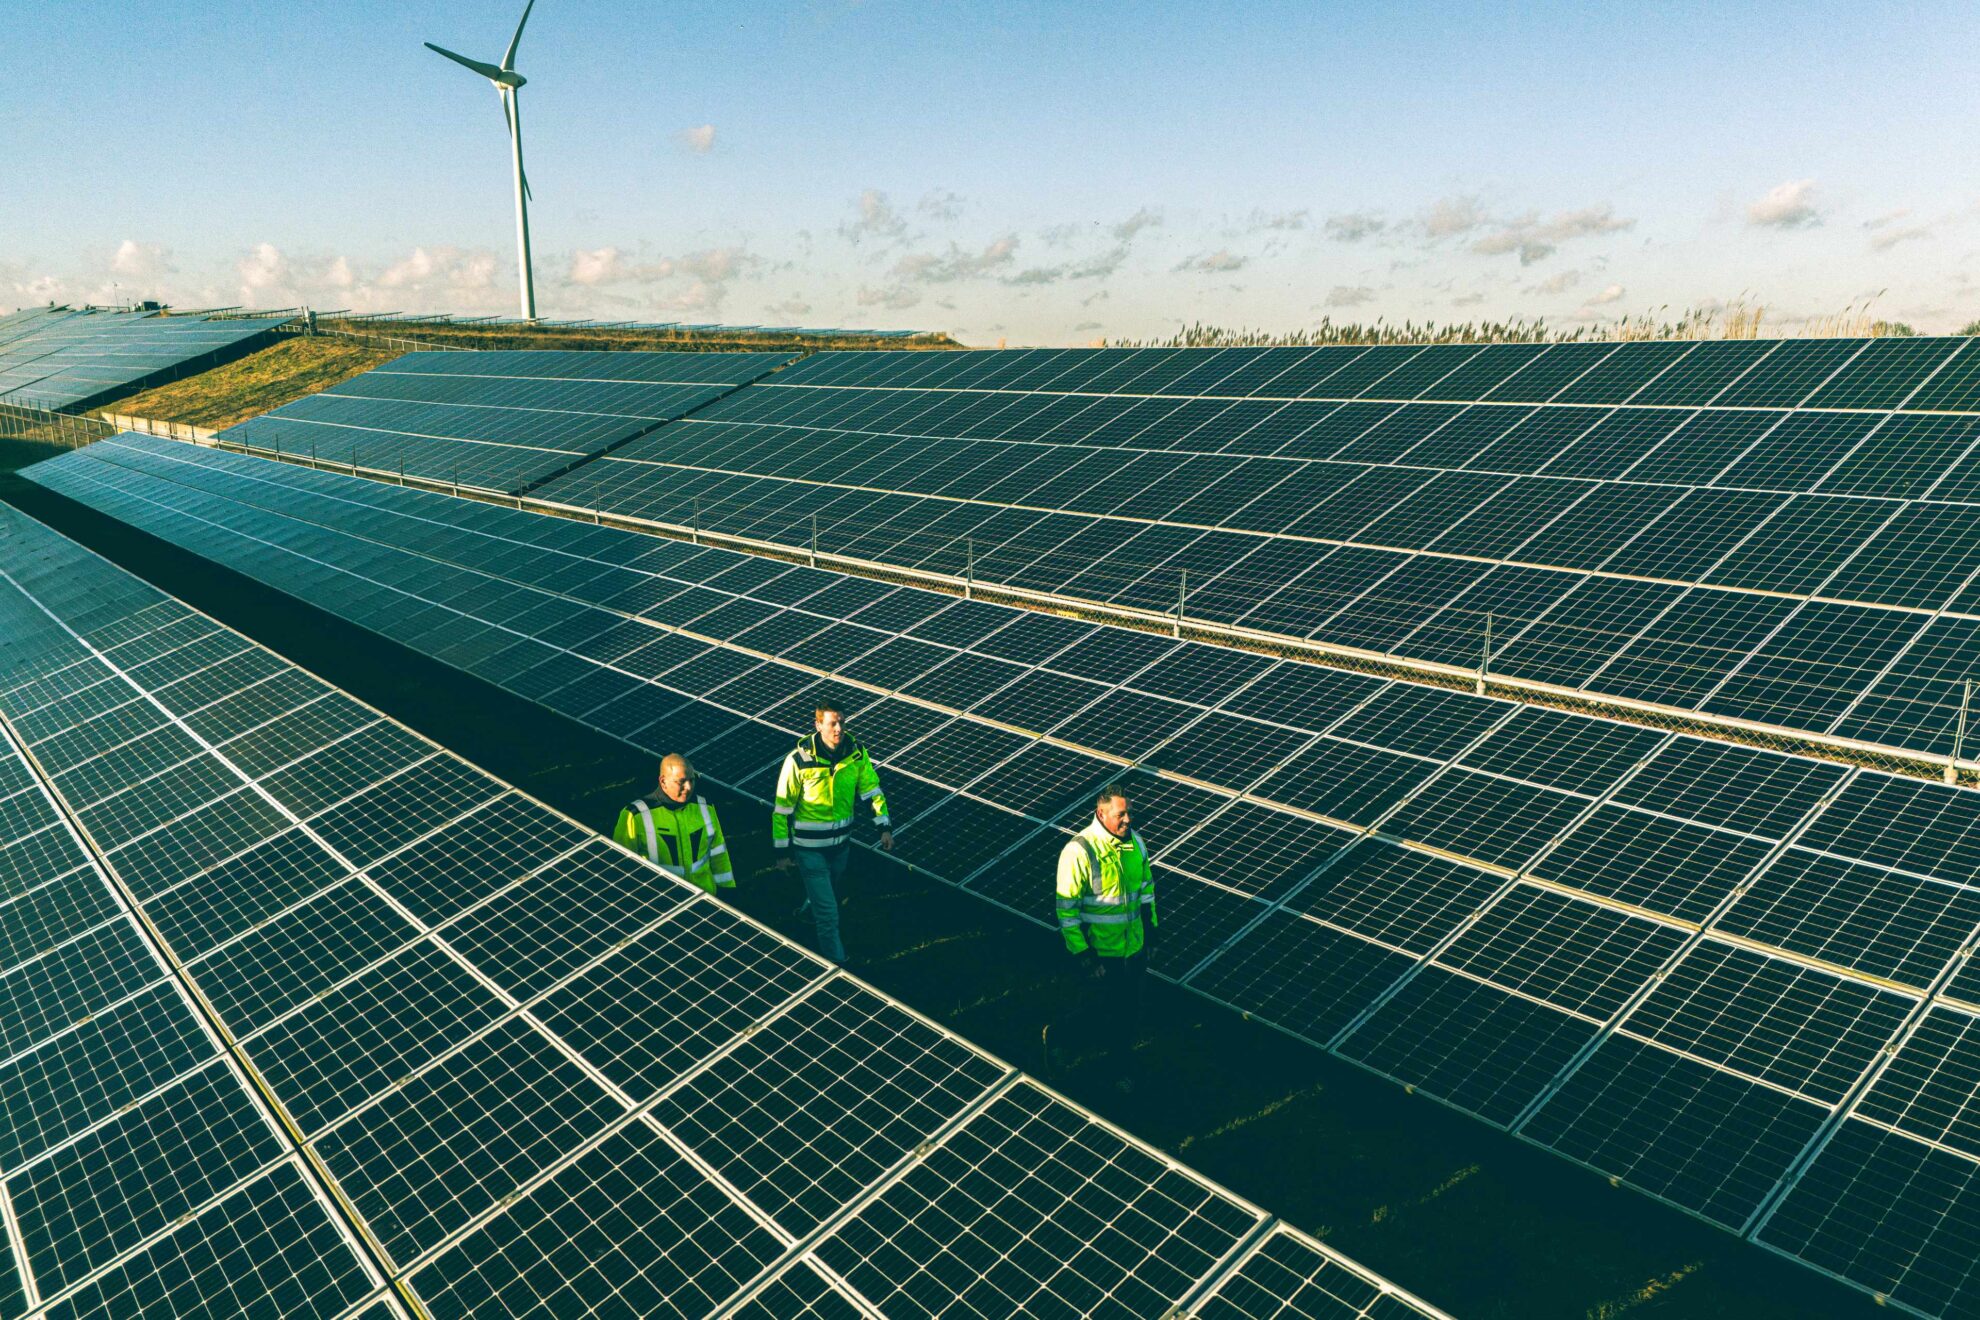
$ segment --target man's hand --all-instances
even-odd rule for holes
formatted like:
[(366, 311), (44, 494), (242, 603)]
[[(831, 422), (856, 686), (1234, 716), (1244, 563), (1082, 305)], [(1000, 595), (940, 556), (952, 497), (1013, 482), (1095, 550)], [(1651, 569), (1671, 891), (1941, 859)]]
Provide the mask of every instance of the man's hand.
[(787, 872), (795, 868), (795, 859), (787, 854), (778, 857), (774, 864), (774, 869), (780, 872)]
[(1091, 979), (1101, 979), (1107, 974), (1104, 961), (1093, 947), (1089, 946), (1077, 956), (1082, 965), (1085, 973)]
[(888, 853), (893, 852), (895, 847), (893, 835), (891, 829), (881, 830), (878, 839), (878, 845), (881, 851)]

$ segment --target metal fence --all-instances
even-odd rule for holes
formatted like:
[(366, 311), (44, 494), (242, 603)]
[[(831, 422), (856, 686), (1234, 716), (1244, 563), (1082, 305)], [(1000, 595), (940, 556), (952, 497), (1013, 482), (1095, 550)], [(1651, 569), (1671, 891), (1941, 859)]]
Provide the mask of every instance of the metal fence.
[(99, 418), (80, 414), (0, 402), (0, 438), (73, 449), (116, 434), (117, 426)]

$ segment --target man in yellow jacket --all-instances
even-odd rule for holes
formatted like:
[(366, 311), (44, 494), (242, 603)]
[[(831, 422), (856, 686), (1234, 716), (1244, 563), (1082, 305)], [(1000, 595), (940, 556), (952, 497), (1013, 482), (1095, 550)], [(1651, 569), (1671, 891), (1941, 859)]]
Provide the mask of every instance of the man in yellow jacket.
[(646, 797), (636, 799), (621, 811), (613, 836), (615, 841), (652, 862), (671, 875), (684, 879), (709, 893), (721, 896), (735, 886), (733, 867), (715, 808), (694, 792), (695, 772), (687, 757), (674, 753), (662, 759), (656, 791)]
[(878, 846), (889, 853), (894, 848), (885, 796), (867, 750), (845, 733), (842, 709), (830, 699), (820, 701), (814, 711), (814, 733), (800, 740), (782, 764), (775, 791), (772, 824), (773, 845), (779, 851), (778, 870), (797, 869), (805, 891), (805, 906), (813, 917), (819, 954), (834, 963), (843, 964), (847, 957), (839, 932), (838, 886), (842, 881), (849, 855), (857, 802), (868, 802), (879, 831)]
[[(1126, 1058), (1141, 1036), (1147, 961), (1153, 947), (1157, 924), (1152, 869), (1145, 846), (1134, 828), (1125, 790), (1111, 783), (1096, 795), (1094, 819), (1065, 845), (1058, 859), (1056, 881), (1056, 916), (1067, 949), (1082, 962), (1090, 985), (1067, 1018), (1084, 1021), (1083, 1037), (1118, 1044)], [(1052, 1028), (1045, 1030), (1048, 1067), (1052, 1061)], [(1116, 1080), (1121, 1090), (1132, 1090), (1132, 1080), (1124, 1074)]]

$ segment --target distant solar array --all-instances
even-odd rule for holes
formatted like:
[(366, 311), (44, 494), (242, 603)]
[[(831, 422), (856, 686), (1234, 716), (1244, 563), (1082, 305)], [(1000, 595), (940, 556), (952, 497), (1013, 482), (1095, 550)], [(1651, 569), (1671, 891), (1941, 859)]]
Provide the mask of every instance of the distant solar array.
[(779, 334), (826, 339), (907, 339), (927, 335), (927, 331), (870, 329), (837, 327), (814, 327), (635, 321), (603, 321), (594, 319), (534, 320), (497, 316), (459, 316), (425, 313), (370, 313), (354, 315), (340, 312), (321, 312), (317, 315), (360, 324), (434, 324), (446, 326), (508, 326), (555, 330), (618, 330), (752, 335)]
[(1980, 1217), (1980, 1146), (1963, 1117), (1980, 1076), (1980, 982), (1967, 968), (1980, 928), (1980, 796), (1969, 790), (1019, 610), (138, 437), (122, 437), (28, 470), (48, 487), (651, 752), (690, 750), (704, 772), (758, 798), (824, 683), (852, 699), (854, 728), (882, 755), (902, 860), (1047, 926), (1050, 862), (1101, 782), (1124, 779), (1164, 877), (1159, 971), (1183, 984), (1754, 1241), (1927, 1315), (1980, 1307), (1971, 1227)]
[(1963, 680), (1980, 657), (1980, 341), (1896, 338), (1175, 350), (1039, 350), (971, 354), (823, 353), (546, 485), (538, 495), (551, 502), (801, 547), (865, 559), (1425, 662), (1930, 754), (1950, 751)]
[(0, 318), (0, 403), (44, 409), (78, 410), (221, 356), (247, 350), (263, 337), (272, 336), (278, 321), (208, 321), (196, 316), (163, 317), (141, 312), (78, 311), (57, 309), (28, 309)]
[(219, 439), (246, 447), (506, 493), (518, 492), (788, 363), (793, 355), (777, 353), (518, 352), (418, 352), (220, 432)]
[(13, 511), (0, 507), (0, 1196), (0, 1315), (404, 1316), (394, 1289), (429, 1317), (1018, 1315), (1369, 1317), (1437, 1313), (796, 947)]

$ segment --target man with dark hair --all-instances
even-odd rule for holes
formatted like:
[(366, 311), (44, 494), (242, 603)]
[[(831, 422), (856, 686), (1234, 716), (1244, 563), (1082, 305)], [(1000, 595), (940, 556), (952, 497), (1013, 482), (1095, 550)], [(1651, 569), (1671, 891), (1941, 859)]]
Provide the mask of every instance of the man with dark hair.
[(733, 889), (736, 881), (716, 809), (694, 792), (695, 770), (685, 755), (670, 754), (662, 760), (655, 792), (635, 800), (622, 810), (613, 834), (614, 841), (654, 863), (669, 874), (693, 884), (711, 894)]
[[(1089, 1038), (1121, 1041), (1130, 1051), (1140, 1038), (1147, 959), (1152, 950), (1157, 922), (1151, 865), (1144, 844), (1134, 829), (1125, 789), (1111, 783), (1096, 795), (1094, 819), (1064, 846), (1057, 861), (1057, 919), (1067, 948), (1096, 983), (1071, 1015), (1085, 1019)], [(1123, 1072), (1116, 1084), (1122, 1091), (1132, 1090), (1132, 1080)], [(1048, 1066), (1052, 1056), (1051, 1027), (1045, 1033)]]
[(836, 701), (824, 698), (815, 705), (813, 733), (800, 740), (781, 766), (774, 797), (772, 829), (774, 847), (779, 850), (778, 870), (797, 868), (814, 922), (818, 952), (830, 961), (842, 965), (847, 958), (839, 932), (838, 886), (842, 881), (849, 855), (857, 801), (870, 803), (882, 850), (892, 852), (893, 840), (885, 797), (868, 751), (845, 733), (842, 709)]

